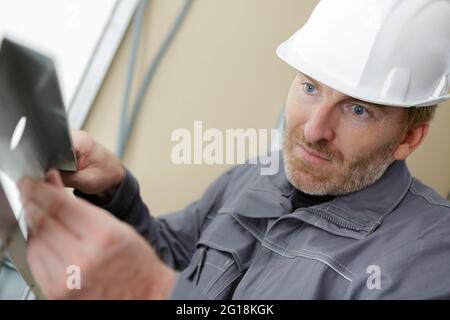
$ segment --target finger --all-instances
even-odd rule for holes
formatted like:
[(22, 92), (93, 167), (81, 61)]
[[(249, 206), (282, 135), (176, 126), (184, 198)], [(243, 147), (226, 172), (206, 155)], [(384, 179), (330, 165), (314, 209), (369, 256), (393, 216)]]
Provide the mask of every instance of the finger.
[(70, 257), (76, 256), (80, 256), (84, 244), (81, 235), (77, 234), (73, 231), (67, 229), (63, 224), (47, 215), (32, 203), (29, 203), (25, 209), (25, 215), (27, 224), (36, 225), (35, 220), (39, 220), (38, 227), (33, 227), (30, 231), (34, 237), (42, 239), (46, 244), (55, 254), (59, 256), (60, 260), (65, 261), (70, 260)]
[(64, 171), (60, 171), (62, 180), (65, 186), (74, 188), (78, 189), (83, 192), (87, 193), (91, 193), (93, 189), (92, 182), (96, 180), (92, 175), (93, 174), (83, 170), (75, 172)]
[(47, 172), (46, 177), (46, 181), (53, 185), (57, 187), (64, 188), (64, 184), (63, 183), (60, 175), (58, 171), (54, 169), (51, 169)]
[(92, 141), (88, 134), (86, 132), (78, 130), (72, 130), (71, 135), (72, 137), (73, 147), (77, 157), (78, 158), (87, 152), (91, 146)]
[[(27, 180), (20, 186), (21, 196), (21, 200), (24, 207), (29, 206), (30, 203), (39, 208), (38, 213), (35, 220), (31, 220), (29, 227), (39, 229), (41, 216), (40, 213), (44, 213), (56, 219), (60, 222), (70, 231), (81, 238), (88, 237), (95, 231), (95, 227), (101, 222), (95, 214), (91, 214), (92, 208), (88, 204), (69, 195), (64, 190), (44, 182), (31, 182)], [(37, 210), (33, 206), (32, 209)]]
[(77, 181), (76, 176), (77, 172), (66, 171), (62, 171), (60, 172), (62, 180), (65, 186), (70, 187), (76, 187), (77, 185)]
[(38, 234), (39, 230), (44, 222), (45, 216), (41, 210), (33, 203), (28, 202), (24, 206), (25, 216), (25, 220), (29, 233), (34, 234)]
[(36, 181), (34, 181), (30, 178), (26, 177), (23, 177), (19, 179), (16, 182), (16, 186), (19, 190), (20, 191), (22, 187), (28, 183), (32, 183)]
[(65, 283), (67, 266), (54, 253), (46, 244), (42, 239), (34, 237), (30, 235), (27, 245), (27, 259), (33, 276), (40, 288), (46, 296), (48, 298), (57, 298), (56, 292), (61, 290), (57, 288), (63, 288), (67, 285)]
[(21, 195), (20, 197), (23, 205), (26, 206), (28, 202), (32, 202), (44, 212), (52, 216), (62, 214), (67, 210), (62, 210), (62, 208), (69, 205), (75, 198), (67, 194), (64, 189), (55, 186), (47, 182), (33, 182), (29, 180), (25, 180), (20, 184), (18, 185)]
[(21, 194), (20, 198), (25, 208), (28, 202), (32, 202), (44, 212), (51, 215), (55, 214), (59, 212), (65, 201), (68, 196), (64, 190), (53, 185), (47, 182), (42, 181), (38, 182), (34, 182), (30, 180), (25, 180), (19, 184), (18, 183), (19, 190)]

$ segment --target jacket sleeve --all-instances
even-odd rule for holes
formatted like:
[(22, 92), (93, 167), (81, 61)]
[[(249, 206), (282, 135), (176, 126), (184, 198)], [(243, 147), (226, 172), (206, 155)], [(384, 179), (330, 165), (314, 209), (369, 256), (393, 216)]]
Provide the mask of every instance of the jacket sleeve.
[[(159, 218), (153, 217), (142, 199), (139, 190), (139, 185), (136, 179), (129, 170), (126, 170), (124, 179), (118, 189), (111, 202), (101, 207), (110, 212), (116, 217), (122, 221), (130, 225), (151, 244), (161, 258), (166, 264), (179, 271), (183, 270), (189, 263), (190, 259), (194, 252), (196, 243), (199, 237), (204, 223), (209, 215), (215, 211), (221, 202), (222, 196), (228, 184), (233, 168), (226, 172), (211, 185), (200, 199), (190, 204), (183, 210), (165, 215)], [(95, 199), (75, 190), (76, 195), (96, 204)]]

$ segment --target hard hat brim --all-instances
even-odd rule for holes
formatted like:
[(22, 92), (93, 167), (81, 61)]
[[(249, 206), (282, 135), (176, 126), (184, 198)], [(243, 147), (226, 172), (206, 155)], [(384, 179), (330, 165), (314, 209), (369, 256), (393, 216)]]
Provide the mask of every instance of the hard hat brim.
[(450, 99), (450, 94), (445, 95), (437, 98), (433, 97), (429, 99), (420, 101), (394, 101), (381, 99), (366, 93), (359, 92), (359, 90), (346, 83), (341, 79), (334, 77), (318, 66), (308, 62), (307, 58), (298, 51), (293, 49), (292, 38), (279, 45), (276, 52), (278, 57), (295, 69), (333, 89), (351, 97), (368, 103), (386, 106), (401, 107), (411, 107), (432, 106), (446, 101)]

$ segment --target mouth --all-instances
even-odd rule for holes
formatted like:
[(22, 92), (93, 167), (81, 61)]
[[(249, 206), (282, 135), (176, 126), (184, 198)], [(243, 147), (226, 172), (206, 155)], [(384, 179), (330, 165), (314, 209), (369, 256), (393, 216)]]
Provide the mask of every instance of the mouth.
[(327, 156), (322, 155), (319, 153), (314, 151), (299, 143), (298, 142), (296, 146), (295, 147), (296, 154), (303, 158), (309, 161), (310, 162), (318, 164), (329, 164), (332, 160), (326, 157)]

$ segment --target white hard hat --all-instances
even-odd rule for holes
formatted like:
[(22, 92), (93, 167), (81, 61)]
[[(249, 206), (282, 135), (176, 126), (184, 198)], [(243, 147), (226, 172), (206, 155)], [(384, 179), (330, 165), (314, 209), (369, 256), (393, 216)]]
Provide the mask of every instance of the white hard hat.
[(385, 105), (406, 107), (415, 106), (429, 106), (443, 102), (450, 98), (450, 0), (321, 0), (306, 24), (289, 39), (278, 47), (277, 53), (280, 58), (299, 71), (328, 86), (349, 96), (368, 102)]

